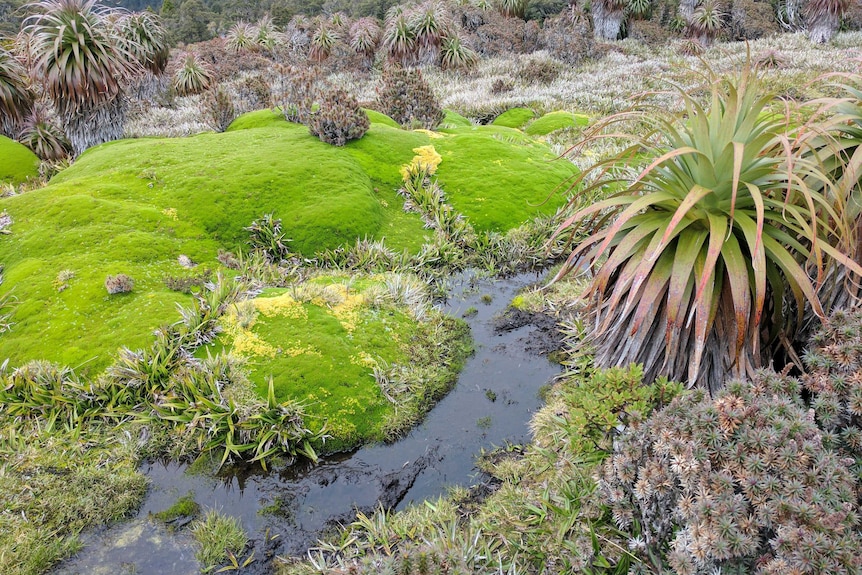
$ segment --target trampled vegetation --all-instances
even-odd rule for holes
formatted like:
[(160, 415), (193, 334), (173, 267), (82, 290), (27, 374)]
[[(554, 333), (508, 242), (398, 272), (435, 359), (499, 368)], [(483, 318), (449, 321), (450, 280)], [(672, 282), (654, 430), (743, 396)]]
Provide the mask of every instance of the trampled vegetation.
[[(9, 39), (0, 41), (0, 360), (0, 505), (0, 556), (11, 573), (41, 573), (80, 548), (79, 533), (130, 514), (145, 496), (146, 479), (135, 468), (146, 458), (281, 465), (404, 435), (452, 386), (471, 348), (465, 324), (435, 308), (449, 275), (470, 268), (500, 276), (552, 268), (556, 283), (516, 297), (514, 309), (555, 316), (566, 339), (565, 371), (532, 423), (534, 443), (502, 449), (481, 458), (486, 485), (397, 513), (382, 508), (329, 535), (302, 560), (267, 559), (267, 569), (287, 573), (543, 573), (858, 573), (860, 493), (859, 248), (862, 80), (853, 61), (859, 34), (836, 35), (840, 23), (858, 25), (844, 1), (760, 3), (598, 1), (574, 5), (504, 0), (331, 5), (327, 14), (294, 15), (291, 2), (249, 3), (246, 15), (200, 0), (163, 3), (158, 14), (117, 12), (88, 0), (44, 0), (16, 11)], [(178, 516), (188, 517), (202, 570), (241, 569), (256, 559), (239, 520), (200, 507), (190, 493)]]

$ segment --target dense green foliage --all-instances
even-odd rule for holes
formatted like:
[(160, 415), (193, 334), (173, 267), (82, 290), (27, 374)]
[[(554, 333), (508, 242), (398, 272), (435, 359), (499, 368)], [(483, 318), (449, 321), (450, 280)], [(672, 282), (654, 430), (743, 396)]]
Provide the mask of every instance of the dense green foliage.
[(26, 147), (4, 136), (0, 135), (0, 182), (6, 182), (14, 184), (21, 184), (29, 178), (37, 178), (39, 175), (39, 158)]

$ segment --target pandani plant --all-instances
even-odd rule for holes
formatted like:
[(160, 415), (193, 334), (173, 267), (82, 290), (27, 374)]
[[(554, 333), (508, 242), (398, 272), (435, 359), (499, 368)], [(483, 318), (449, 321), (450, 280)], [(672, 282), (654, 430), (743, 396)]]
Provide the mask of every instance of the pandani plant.
[(0, 46), (0, 134), (12, 138), (16, 137), (21, 125), (34, 108), (35, 95), (30, 87), (28, 82), (27, 71), (11, 52)]
[[(711, 98), (706, 108), (681, 88), (677, 88), (685, 109), (681, 116), (656, 107), (644, 107), (612, 116), (591, 135), (607, 136), (607, 128), (626, 122), (641, 122), (649, 131), (616, 157), (600, 162), (579, 176), (576, 186), (598, 174), (598, 182), (584, 187), (583, 195), (610, 185), (615, 191), (609, 197), (577, 211), (556, 230), (554, 236), (586, 227), (589, 234), (570, 255), (556, 278), (583, 266), (595, 270), (585, 294), (595, 317), (594, 337), (597, 365), (604, 367), (643, 363), (647, 382), (661, 375), (717, 391), (726, 379), (751, 375), (783, 342), (786, 349), (801, 321), (806, 305), (821, 318), (824, 313), (817, 293), (827, 262), (835, 262), (860, 275), (862, 268), (839, 247), (849, 228), (831, 193), (832, 185), (816, 161), (801, 156), (788, 130), (789, 112), (777, 113), (768, 109), (775, 95), (763, 93), (758, 71), (748, 64), (735, 76), (722, 79), (709, 72)], [(646, 166), (629, 182), (620, 171), (637, 163)]]
[(132, 48), (137, 42), (131, 38), (123, 36), (116, 17), (110, 10), (97, 4), (95, 0), (43, 0), (28, 5), (33, 14), (25, 20), (25, 31), (30, 35), (35, 71), (44, 85), (46, 95), (52, 100), (76, 155), (94, 145), (122, 137), (126, 106), (123, 93), (126, 82), (143, 70)]

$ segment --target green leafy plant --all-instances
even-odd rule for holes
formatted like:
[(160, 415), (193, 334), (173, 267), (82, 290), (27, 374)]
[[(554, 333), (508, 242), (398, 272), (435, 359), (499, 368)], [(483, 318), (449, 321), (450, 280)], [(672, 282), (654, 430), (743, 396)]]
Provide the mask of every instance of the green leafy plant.
[(478, 62), (478, 55), (455, 34), (451, 34), (444, 37), (441, 44), (441, 67), (444, 69), (466, 69), (474, 67)]
[(230, 51), (237, 52), (253, 49), (258, 47), (258, 31), (255, 26), (246, 22), (239, 21), (232, 26), (225, 37), (225, 45)]
[(328, 59), (336, 42), (340, 38), (338, 32), (327, 23), (323, 21), (312, 35), (309, 53), (309, 58), (315, 62), (321, 62)]
[(196, 55), (190, 53), (181, 59), (180, 64), (174, 75), (173, 86), (179, 96), (184, 96), (198, 94), (208, 89), (213, 81), (213, 73), (209, 65)]
[(30, 5), (36, 13), (25, 19), (25, 29), (30, 36), (34, 67), (59, 114), (63, 127), (76, 155), (94, 145), (122, 137), (125, 117), (125, 104), (122, 98), (124, 83), (142, 69), (131, 48), (140, 46), (130, 36), (122, 37), (117, 29), (108, 19), (109, 11), (92, 0), (44, 0)]
[(240, 522), (237, 518), (224, 515), (213, 509), (209, 509), (205, 514), (203, 518), (195, 523), (190, 530), (200, 546), (196, 556), (208, 572), (228, 560), (230, 555), (236, 555), (242, 552), (248, 543), (248, 537)]
[(119, 21), (119, 30), (121, 38), (125, 40), (125, 47), (139, 65), (153, 74), (161, 74), (165, 69), (169, 60), (170, 48), (165, 31), (158, 16), (148, 11), (123, 15)]
[(415, 32), (408, 19), (407, 15), (400, 13), (392, 18), (387, 18), (382, 40), (382, 45), (390, 61), (404, 66), (408, 66), (414, 62), (417, 56), (418, 49), (418, 45)]
[(13, 138), (17, 135), (20, 125), (33, 109), (35, 96), (28, 84), (26, 70), (11, 52), (0, 46), (0, 134)]
[(71, 145), (60, 127), (55, 124), (44, 106), (36, 105), (25, 121), (18, 140), (29, 148), (44, 161), (51, 162), (57, 162), (68, 157), (71, 152)]
[(356, 53), (364, 55), (367, 58), (372, 59), (381, 39), (381, 29), (374, 18), (361, 18), (352, 24), (350, 28), (350, 46)]
[(688, 27), (688, 33), (704, 45), (709, 45), (717, 38), (721, 31), (724, 20), (726, 16), (724, 9), (719, 0), (703, 0), (694, 11)]
[[(807, 302), (822, 317), (821, 305), (807, 267), (811, 265), (821, 274), (826, 260), (830, 258), (858, 274), (862, 268), (836, 247), (846, 230), (842, 215), (835, 212), (816, 163), (798, 158), (786, 133), (787, 119), (766, 109), (773, 96), (762, 93), (757, 73), (748, 65), (734, 78), (712, 80), (710, 106), (706, 109), (680, 89), (686, 115), (676, 116), (660, 110), (627, 112), (609, 121), (640, 120), (653, 130), (617, 157), (584, 172), (608, 171), (642, 158), (648, 165), (630, 182), (617, 181), (618, 190), (609, 197), (577, 212), (557, 230), (557, 235), (590, 218), (591, 235), (574, 250), (560, 274), (568, 273), (583, 261), (597, 268), (586, 294), (597, 317), (595, 336), (597, 364), (605, 366), (643, 363), (649, 380), (660, 374), (717, 390), (728, 376), (750, 374), (761, 364), (763, 354), (797, 328)], [(785, 316), (785, 297), (796, 305), (797, 321)], [(602, 181), (587, 188), (586, 194), (606, 184)]]
[(339, 88), (323, 93), (320, 104), (320, 109), (312, 114), (308, 124), (310, 133), (320, 138), (321, 141), (337, 146), (344, 146), (348, 141), (361, 138), (368, 130), (370, 126), (370, 122), (366, 113), (353, 96), (344, 90)]

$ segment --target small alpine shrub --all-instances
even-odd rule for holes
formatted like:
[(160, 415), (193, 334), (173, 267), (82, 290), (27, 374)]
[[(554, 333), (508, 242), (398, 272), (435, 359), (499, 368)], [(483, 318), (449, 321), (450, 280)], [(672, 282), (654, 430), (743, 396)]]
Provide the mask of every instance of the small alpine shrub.
[(105, 282), (105, 286), (109, 294), (127, 293), (132, 291), (134, 287), (134, 282), (132, 278), (125, 274), (122, 273), (115, 276), (108, 275)]
[(687, 575), (721, 572), (769, 574), (788, 573), (859, 574), (862, 560), (857, 551), (862, 543), (858, 525), (857, 487), (844, 459), (824, 445), (824, 437), (802, 401), (799, 381), (772, 373), (758, 372), (751, 382), (731, 382), (713, 399), (702, 389), (680, 397), (640, 425), (632, 425), (614, 444), (613, 454), (604, 465), (598, 486), (619, 529), (630, 536), (626, 546), (644, 564), (646, 572), (670, 572)]
[(320, 80), (320, 71), (316, 68), (297, 68), (290, 66), (280, 68), (279, 82), (280, 86), (275, 100), (280, 106), (287, 121), (298, 123), (307, 123), (310, 117), (317, 89), (317, 85)]
[(271, 213), (262, 216), (258, 219), (252, 222), (246, 229), (250, 234), (249, 243), (253, 250), (261, 252), (266, 255), (266, 259), (271, 262), (277, 262), (289, 258), (291, 254), (286, 243), (290, 241), (282, 230), (281, 219), (275, 219)]
[(210, 125), (216, 132), (220, 133), (224, 132), (237, 116), (236, 110), (233, 103), (230, 95), (227, 90), (220, 86), (208, 92), (203, 99), (202, 104), (204, 111)]
[(344, 146), (347, 141), (361, 138), (368, 131), (370, 124), (368, 116), (353, 96), (341, 88), (338, 88), (325, 93), (320, 104), (320, 109), (311, 115), (308, 125), (310, 133), (318, 137), (322, 141), (337, 146)]
[(445, 115), (441, 106), (433, 91), (418, 69), (407, 69), (400, 67), (391, 67), (384, 70), (377, 96), (378, 109), (392, 118), (401, 125), (408, 128), (419, 127), (427, 129), (435, 129), (443, 119)]

